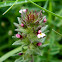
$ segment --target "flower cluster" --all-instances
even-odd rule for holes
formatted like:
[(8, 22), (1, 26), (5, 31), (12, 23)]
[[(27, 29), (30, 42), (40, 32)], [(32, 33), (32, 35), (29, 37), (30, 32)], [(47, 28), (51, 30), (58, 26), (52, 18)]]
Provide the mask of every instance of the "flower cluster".
[[(15, 36), (16, 39), (17, 37), (18, 41), (18, 45), (24, 46), (28, 48), (26, 48), (22, 47), (22, 51), (19, 52), (23, 52), (18, 54), (21, 55), (26, 55), (26, 57), (28, 55), (29, 56), (29, 54), (31, 58), (31, 55), (37, 55), (37, 52), (39, 52), (37, 49), (41, 50), (37, 47), (42, 47), (43, 43), (42, 44), (42, 40), (46, 35), (43, 30), (45, 26), (46, 20), (47, 22), (46, 15), (45, 17), (42, 11), (42, 9), (40, 12), (34, 11), (32, 10), (30, 13), (28, 9), (22, 9), (18, 12), (21, 13), (21, 17), (18, 17), (19, 24), (15, 23), (13, 24), (18, 27), (16, 28), (18, 29), (14, 29), (18, 32)], [(12, 45), (16, 45), (15, 44), (17, 45), (17, 42), (16, 42)], [(44, 27), (43, 28), (43, 26), (44, 26)], [(27, 57), (27, 58), (28, 58), (28, 57)]]

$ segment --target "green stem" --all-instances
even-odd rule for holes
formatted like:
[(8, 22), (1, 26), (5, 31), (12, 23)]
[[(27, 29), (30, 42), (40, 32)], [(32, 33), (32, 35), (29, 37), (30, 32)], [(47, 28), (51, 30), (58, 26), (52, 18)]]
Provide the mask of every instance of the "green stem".
[[(9, 6), (13, 5), (15, 1), (11, 1), (13, 0), (10, 1), (0, 2), (0, 8), (3, 7)], [(22, 1), (21, 0), (16, 3), (14, 4), (16, 5), (20, 4), (31, 3), (27, 1), (28, 2)], [(38, 2), (45, 1), (47, 0), (31, 0), (34, 2)], [(57, 1), (59, 0), (55, 0), (53, 1)]]
[[(51, 25), (52, 18), (52, 14), (50, 12), (48, 18), (49, 18), (48, 21)], [(52, 1), (50, 0), (49, 3), (49, 11), (52, 11)]]
[(20, 51), (21, 51), (22, 47), (21, 46), (7, 53), (0, 58), (0, 62), (4, 61), (5, 60), (14, 54)]
[(53, 29), (52, 29), (54, 32), (61, 36), (62, 36), (62, 34), (59, 33)]
[(5, 11), (2, 15), (6, 14), (15, 4), (18, 0), (16, 0), (14, 4)]
[(48, 10), (47, 10), (44, 8), (38, 5), (30, 0), (29, 0), (31, 3), (43, 10), (53, 15), (54, 16), (58, 17), (62, 19), (62, 16), (60, 16)]

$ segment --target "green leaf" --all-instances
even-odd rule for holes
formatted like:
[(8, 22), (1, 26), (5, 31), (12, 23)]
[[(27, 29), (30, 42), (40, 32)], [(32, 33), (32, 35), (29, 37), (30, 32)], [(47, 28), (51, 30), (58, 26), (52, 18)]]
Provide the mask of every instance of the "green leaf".
[(46, 37), (45, 37), (40, 40), (43, 44), (45, 41)]
[(14, 42), (12, 45), (26, 45), (28, 43), (24, 43), (29, 41), (26, 39), (26, 38), (22, 40), (21, 39)]
[(55, 55), (55, 54), (59, 53), (60, 48), (57, 46), (52, 46), (51, 50), (50, 48), (50, 53), (51, 55)]
[(14, 22), (13, 24), (17, 27), (21, 28), (20, 27), (19, 24), (18, 24)]
[(21, 58), (16, 59), (14, 62), (23, 62), (23, 57), (19, 57)]
[(50, 44), (51, 45), (49, 45), (51, 49), (55, 41), (55, 33), (52, 31), (50, 31), (49, 40), (48, 40)]
[[(45, 2), (44, 8), (46, 9), (48, 5), (48, 0)], [(43, 12), (45, 12), (44, 10)]]
[(20, 45), (21, 44), (21, 40), (17, 40), (19, 41), (15, 41), (12, 45)]
[(18, 32), (18, 34), (22, 35), (22, 33)]
[(21, 27), (22, 28), (16, 29), (14, 30), (17, 31), (21, 32), (25, 34), (27, 33), (27, 31)]
[(42, 21), (45, 20), (43, 19), (47, 17), (45, 16), (43, 16), (42, 20), (39, 21), (39, 22), (42, 26)]
[(20, 28), (19, 24), (18, 24), (14, 22), (13, 24), (17, 27)]
[(21, 24), (21, 18), (19, 17), (17, 17), (19, 24), (20, 26)]
[(48, 4), (48, 0), (45, 2), (44, 8), (46, 9)]
[(38, 47), (33, 51), (40, 56), (43, 56), (43, 53)]
[(44, 44), (40, 47), (45, 47), (49, 45), (50, 44)]
[(0, 62), (2, 62), (14, 54), (22, 50), (22, 49), (21, 45), (20, 47), (16, 48), (13, 50), (7, 53), (1, 57), (0, 58)]
[(18, 54), (13, 54), (12, 57), (19, 56)]
[(62, 26), (62, 20), (59, 20), (61, 21), (57, 24), (57, 28), (58, 27)]
[(43, 27), (41, 29), (42, 33), (43, 32), (47, 29), (48, 25), (47, 25)]

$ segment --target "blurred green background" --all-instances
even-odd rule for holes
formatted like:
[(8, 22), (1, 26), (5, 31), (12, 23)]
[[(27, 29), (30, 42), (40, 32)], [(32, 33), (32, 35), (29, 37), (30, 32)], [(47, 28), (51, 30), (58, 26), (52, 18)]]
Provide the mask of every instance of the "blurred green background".
[[(12, 46), (12, 44), (15, 40), (11, 37), (16, 33), (18, 33), (14, 31), (15, 27), (13, 24), (13, 22), (17, 22), (17, 17), (20, 17), (21, 14), (19, 12), (20, 9), (27, 8), (30, 10), (35, 10), (39, 11), (42, 9), (40, 9), (31, 3), (29, 2), (20, 4), (20, 3), (16, 5), (13, 6), (11, 10), (10, 8), (10, 12), (9, 10), (5, 15), (2, 15), (9, 7), (11, 4), (6, 6), (3, 4), (9, 4), (4, 2), (7, 2), (12, 3), (16, 1), (14, 0), (0, 0), (0, 57), (6, 53), (19, 46)], [(50, 44), (50, 46), (49, 46), (43, 49), (45, 49), (45, 52), (43, 56), (42, 57), (36, 56), (38, 57), (35, 57), (34, 61), (37, 62), (62, 62), (62, 37), (53, 31), (51, 30), (53, 29), (58, 32), (62, 34), (62, 19), (58, 18), (59, 17), (52, 16), (52, 14), (45, 12), (44, 15), (46, 15), (47, 19), (47, 23), (45, 23), (49, 26), (48, 27), (49, 32), (47, 33), (47, 37), (45, 41), (46, 42), (47, 40)], [(52, 1), (49, 0), (48, 4), (46, 4), (46, 9), (47, 9), (57, 14), (62, 16), (62, 0), (50, 0)], [(39, 5), (43, 7), (44, 7), (46, 0), (31, 0), (33, 1)], [(6, 60), (3, 62), (14, 62), (14, 60), (18, 57), (11, 57)], [(23, 0), (19, 0), (18, 2), (25, 1)]]

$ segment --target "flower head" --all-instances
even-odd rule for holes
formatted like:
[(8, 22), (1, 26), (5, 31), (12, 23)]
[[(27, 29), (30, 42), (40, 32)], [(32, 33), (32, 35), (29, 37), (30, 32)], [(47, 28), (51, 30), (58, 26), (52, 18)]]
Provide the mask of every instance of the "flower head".
[(36, 36), (39, 38), (44, 38), (42, 37), (47, 36), (43, 33), (41, 33)]
[[(12, 45), (20, 45), (22, 47), (22, 50), (21, 49), (19, 53), (16, 54), (21, 56), (21, 58), (23, 58), (23, 56), (26, 56), (27, 53), (28, 57), (26, 58), (25, 60), (27, 60), (27, 58), (30, 59), (31, 55), (35, 54), (34, 55), (37, 55), (38, 54), (38, 55), (41, 55), (41, 50), (43, 49), (43, 46), (42, 45), (43, 43), (42, 43), (44, 41), (44, 39), (43, 40), (44, 36), (46, 36), (46, 34), (41, 31), (44, 31), (45, 32), (45, 29), (47, 28), (47, 26), (45, 26), (45, 22), (47, 21), (46, 16), (45, 17), (42, 11), (38, 12), (37, 11), (34, 11), (33, 10), (29, 12), (29, 10), (28, 9), (21, 9), (19, 12), (19, 13), (21, 13), (21, 17), (18, 17), (18, 22), (19, 22), (19, 24), (15, 23), (14, 24), (18, 28), (14, 30), (17, 31), (18, 33), (13, 37), (16, 38), (16, 41)], [(32, 51), (36, 50), (35, 52), (32, 53)], [(26, 51), (28, 50), (29, 47), (29, 52)], [(40, 46), (41, 46), (41, 50), (40, 50)], [(27, 62), (29, 62), (28, 60)], [(41, 42), (42, 39), (42, 42)], [(15, 37), (15, 36), (17, 36)], [(25, 52), (23, 53), (23, 52)], [(44, 23), (43, 23), (44, 22)], [(44, 29), (44, 30), (43, 30)], [(38, 48), (39, 47), (39, 48)], [(31, 53), (30, 53), (31, 52)], [(22, 60), (22, 59), (21, 59)], [(17, 61), (17, 60), (16, 60)]]

